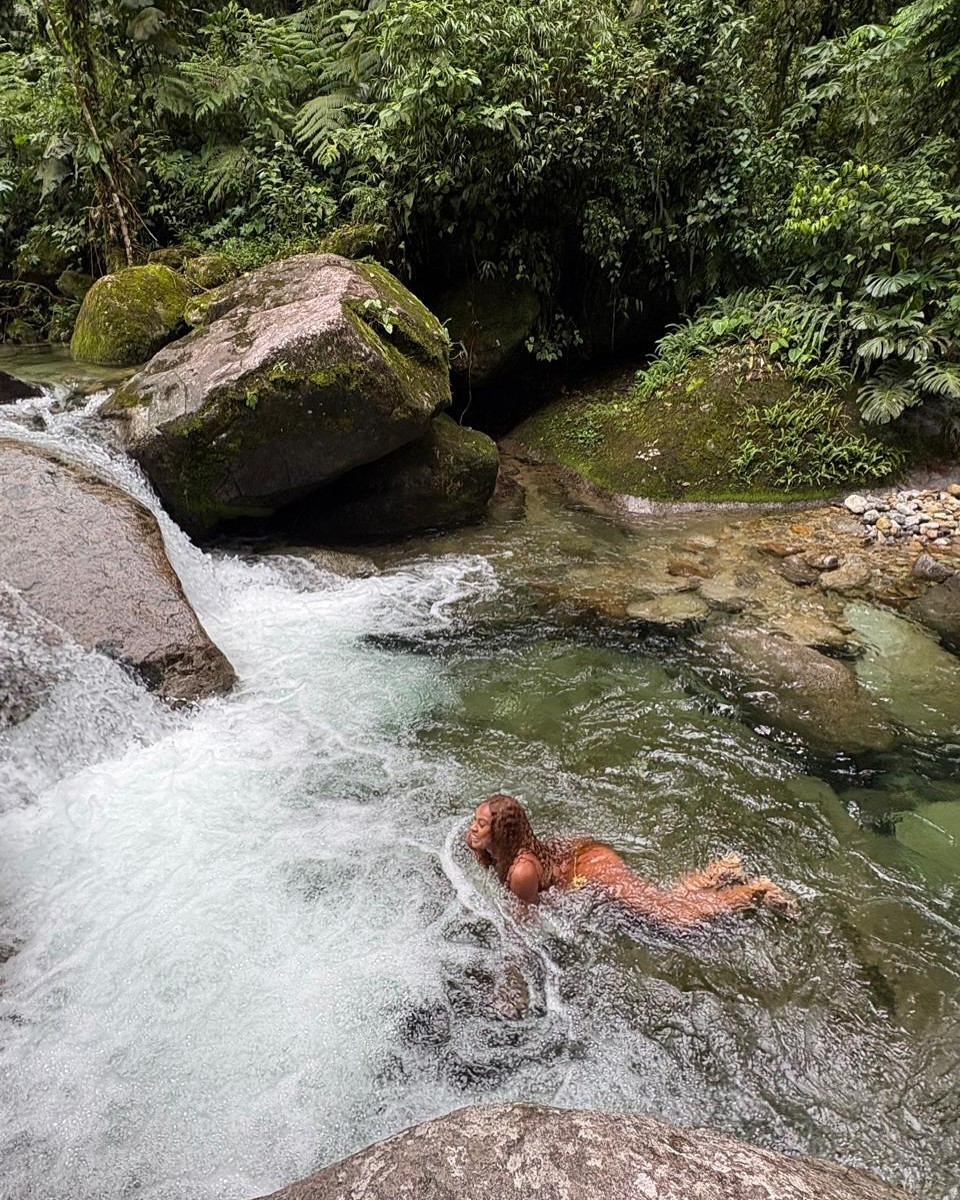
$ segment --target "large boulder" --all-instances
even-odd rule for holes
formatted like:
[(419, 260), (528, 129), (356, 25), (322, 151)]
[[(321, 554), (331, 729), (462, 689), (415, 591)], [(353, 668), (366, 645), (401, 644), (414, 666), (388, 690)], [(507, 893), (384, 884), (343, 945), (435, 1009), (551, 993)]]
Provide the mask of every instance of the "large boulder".
[(269, 265), (206, 296), (202, 313), (191, 315), (200, 326), (186, 338), (162, 351), (115, 394), (103, 412), (127, 418), (130, 450), (144, 467), (170, 511), (191, 531), (202, 534), (228, 518), (267, 515), (353, 468), (383, 456), (422, 435), (431, 419), (449, 403), (448, 341), (441, 325), (408, 290), (377, 264), (354, 263), (334, 255), (303, 255)]
[(169, 268), (158, 263), (124, 269), (98, 279), (84, 297), (70, 344), (71, 355), (75, 360), (109, 366), (128, 366), (142, 363), (175, 336), (182, 325), (184, 309), (191, 294), (189, 283)]
[(864, 1172), (814, 1158), (767, 1151), (715, 1131), (675, 1127), (645, 1115), (566, 1110), (526, 1104), (503, 1104), (461, 1109), (404, 1131), (261, 1200), (608, 1200), (822, 1200), (910, 1200), (909, 1194)]
[(319, 540), (346, 541), (395, 538), (430, 529), (458, 526), (481, 519), (496, 485), (499, 457), (495, 443), (483, 433), (461, 426), (443, 414), (433, 421), (424, 436), (376, 462), (355, 470), (336, 483), (299, 503), (291, 514), (291, 528), (302, 537)]
[(847, 665), (791, 638), (744, 624), (732, 622), (707, 629), (699, 640), (699, 647), (730, 682), (727, 689), (750, 707), (783, 728), (799, 735), (818, 752), (855, 754), (889, 750), (897, 738), (890, 713), (861, 687)]
[(26, 599), (33, 612), (55, 624), (83, 647), (103, 651), (134, 669), (163, 698), (176, 704), (229, 690), (235, 679), (231, 666), (200, 625), (167, 558), (157, 522), (147, 509), (112, 485), (33, 446), (2, 439), (0, 451), (0, 579)]

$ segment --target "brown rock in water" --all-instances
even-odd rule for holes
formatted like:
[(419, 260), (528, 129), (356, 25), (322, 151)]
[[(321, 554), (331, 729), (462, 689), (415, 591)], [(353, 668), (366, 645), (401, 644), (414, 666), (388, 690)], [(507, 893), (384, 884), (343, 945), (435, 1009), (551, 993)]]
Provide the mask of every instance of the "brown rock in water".
[(137, 501), (83, 468), (63, 462), (35, 446), (0, 439), (0, 578), (23, 597), (36, 614), (57, 626), (84, 648), (100, 650), (132, 668), (166, 700), (177, 703), (227, 691), (236, 680), (231, 666), (200, 625), (165, 554), (160, 531), (153, 515)]
[(736, 697), (783, 728), (798, 734), (820, 752), (856, 754), (890, 749), (895, 743), (895, 733), (887, 712), (858, 683), (849, 667), (795, 640), (734, 622), (705, 632), (698, 643), (713, 664), (731, 676)]
[(649, 1116), (560, 1109), (524, 1104), (505, 1104), (464, 1108), (397, 1134), (260, 1200), (696, 1200), (912, 1200), (909, 1194), (867, 1173), (819, 1159), (765, 1150), (712, 1130), (673, 1126)]
[(839, 567), (822, 572), (819, 576), (819, 584), (823, 589), (846, 593), (864, 588), (869, 584), (871, 577), (871, 566), (862, 559), (853, 556), (842, 561)]
[(799, 586), (808, 586), (816, 583), (819, 577), (818, 571), (806, 562), (803, 556), (798, 554), (783, 558), (779, 567), (779, 573), (790, 582)]
[(922, 595), (911, 602), (908, 608), (909, 614), (922, 624), (935, 631), (947, 647), (960, 653), (960, 574), (956, 574), (931, 588)]

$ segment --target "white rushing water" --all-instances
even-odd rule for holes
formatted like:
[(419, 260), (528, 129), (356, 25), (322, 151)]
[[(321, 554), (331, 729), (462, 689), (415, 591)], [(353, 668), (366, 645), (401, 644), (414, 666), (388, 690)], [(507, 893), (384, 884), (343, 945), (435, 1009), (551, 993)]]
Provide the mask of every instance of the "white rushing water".
[[(7, 929), (23, 946), (4, 968), (0, 1007), (1, 1196), (16, 1200), (55, 1196), (243, 1197), (277, 1186), (385, 1127), (371, 1086), (404, 1008), (439, 989), (435, 923), (456, 899), (442, 872), (458, 870), (423, 796), (443, 790), (453, 802), (462, 784), (452, 763), (423, 764), (403, 744), (433, 696), (431, 659), (389, 657), (363, 644), (363, 634), (443, 627), (452, 603), (496, 587), (484, 560), (452, 557), (381, 577), (344, 583), (291, 558), (254, 563), (202, 554), (161, 514), (135, 470), (79, 438), (79, 426), (58, 436), (157, 510), (171, 556), (205, 626), (236, 667), (241, 682), (236, 694), (175, 716), (98, 655), (80, 655), (48, 704), (1, 743), (2, 910)], [(414, 1091), (407, 1110), (391, 1113), (392, 1125), (422, 1114), (425, 1100)]]

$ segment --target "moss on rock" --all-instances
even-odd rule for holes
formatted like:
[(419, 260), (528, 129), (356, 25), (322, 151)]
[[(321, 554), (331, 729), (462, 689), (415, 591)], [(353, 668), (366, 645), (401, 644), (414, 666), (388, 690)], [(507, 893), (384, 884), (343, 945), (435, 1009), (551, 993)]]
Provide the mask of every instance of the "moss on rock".
[(223, 255), (215, 253), (207, 253), (185, 260), (182, 267), (182, 274), (195, 289), (206, 291), (219, 286), (235, 278), (238, 272), (234, 264)]
[(318, 252), (335, 254), (351, 259), (370, 257), (380, 259), (384, 256), (385, 228), (380, 223), (351, 223), (340, 226), (324, 237), (318, 247)]
[[(648, 396), (633, 373), (611, 377), (602, 386), (556, 401), (517, 427), (512, 437), (541, 456), (574, 469), (591, 483), (610, 491), (665, 501), (764, 501), (784, 499), (811, 499), (832, 494), (842, 485), (888, 477), (900, 464), (898, 452), (864, 434), (854, 410), (836, 393), (792, 380), (783, 369), (752, 363), (746, 351), (735, 348), (693, 359), (682, 374)], [(817, 419), (830, 422), (829, 428), (817, 429)]]
[(97, 280), (86, 295), (79, 313), (70, 346), (74, 360), (103, 365), (126, 366), (143, 362), (177, 335), (191, 291), (187, 282), (168, 267), (158, 264), (127, 268)]
[(483, 433), (459, 425), (449, 417), (442, 414), (433, 420), (424, 436), (377, 461), (353, 471), (334, 484), (299, 503), (289, 514), (286, 523), (299, 537), (324, 541), (386, 540), (432, 529), (455, 527), (481, 519), (495, 487), (500, 461), (495, 443)]

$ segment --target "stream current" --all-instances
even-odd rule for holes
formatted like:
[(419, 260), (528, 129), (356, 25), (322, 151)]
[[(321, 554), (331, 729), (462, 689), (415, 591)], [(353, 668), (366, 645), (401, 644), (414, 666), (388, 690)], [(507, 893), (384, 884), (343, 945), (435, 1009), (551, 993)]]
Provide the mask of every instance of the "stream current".
[[(545, 492), (531, 497), (527, 518), (381, 550), (381, 575), (345, 581), (299, 558), (197, 548), (168, 520), (135, 467), (100, 444), (90, 409), (54, 414), (56, 393), (0, 411), (0, 434), (31, 438), (102, 470), (158, 513), (169, 554), (205, 627), (233, 663), (241, 682), (233, 695), (173, 714), (105, 657), (78, 653), (43, 708), (0, 736), (0, 937), (19, 946), (0, 972), (0, 1191), (3, 1200), (242, 1199), (268, 1192), (397, 1129), (465, 1104), (504, 1099), (649, 1112), (677, 1122), (714, 1126), (771, 1148), (817, 1154), (868, 1168), (930, 1200), (960, 1197), (960, 789), (956, 743), (862, 764), (817, 762), (799, 742), (754, 727), (692, 672), (677, 646), (618, 638), (548, 619), (531, 599), (530, 578), (620, 563), (710, 519), (688, 515), (623, 529)], [(638, 870), (663, 880), (730, 849), (798, 894), (799, 921), (764, 913), (683, 941), (616, 924), (583, 893), (548, 899), (538, 919), (517, 929), (494, 881), (471, 863), (461, 836), (477, 799), (499, 789), (519, 795), (544, 833), (584, 830), (614, 845)], [(501, 1020), (490, 1003), (505, 962), (521, 963), (532, 999), (524, 1020)]]

